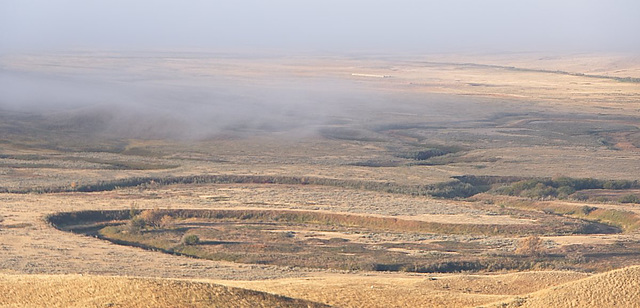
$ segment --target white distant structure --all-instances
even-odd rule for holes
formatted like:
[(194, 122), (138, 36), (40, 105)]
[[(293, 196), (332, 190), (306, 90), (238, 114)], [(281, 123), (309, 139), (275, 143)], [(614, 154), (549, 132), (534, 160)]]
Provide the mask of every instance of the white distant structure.
[(360, 73), (353, 73), (350, 75), (358, 77), (365, 77), (382, 78), (388, 78), (392, 76), (387, 75), (368, 74)]

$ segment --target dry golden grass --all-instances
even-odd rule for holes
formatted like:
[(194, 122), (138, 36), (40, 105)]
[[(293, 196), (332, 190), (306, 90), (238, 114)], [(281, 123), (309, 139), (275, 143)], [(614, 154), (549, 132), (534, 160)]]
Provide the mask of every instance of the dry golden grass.
[(361, 275), (320, 275), (312, 277), (256, 281), (215, 281), (221, 284), (280, 294), (291, 297), (311, 300), (341, 307), (471, 307), (509, 298), (513, 295), (526, 293), (586, 277), (584, 273), (550, 271), (548, 272), (530, 272), (495, 275), (446, 275), (435, 277), (424, 275), (375, 274)]
[(529, 308), (565, 307), (640, 307), (640, 266), (633, 266), (596, 275), (591, 277), (532, 293), (526, 296), (517, 297), (501, 303), (496, 304), (492, 307), (531, 307)]
[(51, 275), (0, 275), (0, 306), (5, 307), (321, 307), (325, 305), (254, 291), (217, 285), (210, 283), (163, 279), (110, 277), (70, 275), (55, 276)]

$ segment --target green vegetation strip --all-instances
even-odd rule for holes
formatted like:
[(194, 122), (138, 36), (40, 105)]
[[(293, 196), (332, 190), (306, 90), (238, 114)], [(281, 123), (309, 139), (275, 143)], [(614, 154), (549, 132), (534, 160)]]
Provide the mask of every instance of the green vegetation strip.
[(606, 209), (584, 205), (559, 204), (547, 203), (541, 204), (541, 203), (528, 200), (522, 200), (518, 201), (511, 201), (503, 205), (507, 207), (531, 210), (541, 210), (546, 213), (559, 215), (581, 219), (589, 221), (603, 223), (621, 228), (624, 232), (628, 232), (636, 230), (640, 228), (640, 215), (633, 212), (613, 209)]
[[(558, 198), (571, 198), (584, 201), (579, 191), (589, 189), (609, 189), (620, 190), (640, 188), (640, 183), (636, 181), (620, 180), (602, 180), (590, 178), (584, 178), (580, 179), (565, 177), (555, 179), (545, 178), (529, 178), (506, 176), (478, 176), (468, 175), (452, 177), (451, 181), (422, 185), (403, 185), (391, 182), (384, 182), (308, 177), (265, 175), (193, 175), (189, 176), (167, 177), (135, 177), (74, 186), (40, 187), (13, 189), (0, 187), (0, 193), (42, 193), (111, 191), (120, 188), (150, 185), (193, 184), (231, 184), (236, 183), (306, 185), (314, 185), (327, 186), (420, 196), (428, 196), (451, 199), (458, 198), (467, 198), (479, 193), (488, 191), (497, 194), (525, 197), (535, 199)], [(628, 195), (621, 198), (620, 202), (639, 202), (640, 198), (634, 195)]]
[(439, 197), (444, 198), (465, 198), (487, 190), (489, 187), (478, 187), (455, 179), (451, 181), (428, 185), (404, 185), (388, 182), (377, 182), (310, 177), (278, 176), (232, 175), (194, 175), (192, 176), (168, 177), (137, 177), (108, 181), (104, 181), (93, 184), (80, 185), (73, 187), (69, 186), (59, 187), (43, 187), (19, 189), (0, 188), (0, 192), (13, 193), (37, 193), (84, 192), (111, 191), (119, 188), (141, 186), (153, 184), (160, 185), (183, 184), (203, 184), (207, 183), (218, 184), (230, 184), (237, 183), (307, 185), (317, 185), (376, 191), (380, 192)]
[(633, 181), (625, 180), (602, 180), (590, 178), (577, 178), (562, 177), (553, 179), (547, 178), (537, 178), (518, 181), (507, 186), (499, 187), (493, 191), (498, 194), (521, 196), (533, 198), (558, 197), (566, 197), (580, 190), (595, 189), (603, 189), (622, 190), (627, 189), (640, 188), (640, 184), (637, 180)]
[[(429, 272), (491, 271), (504, 270), (525, 270), (574, 266), (563, 251), (547, 252), (538, 236), (532, 235), (538, 232), (548, 232), (555, 227), (528, 226), (463, 225), (435, 223), (383, 217), (313, 211), (257, 209), (243, 210), (226, 209), (206, 210), (184, 209), (168, 210), (154, 209), (140, 210), (133, 208), (125, 210), (64, 212), (48, 215), (47, 220), (57, 229), (93, 236), (119, 244), (177, 255), (250, 264), (269, 264), (273, 265), (350, 270)], [(451, 241), (438, 241), (426, 243), (413, 242), (371, 243), (352, 241), (339, 236), (327, 239), (305, 236), (306, 231), (317, 232), (328, 231), (346, 234), (360, 234), (367, 239), (378, 233), (401, 232), (464, 234), (501, 234), (513, 236), (530, 235), (520, 242), (516, 251), (505, 251), (479, 254), (480, 250), (493, 249), (495, 244)], [(417, 254), (398, 252), (393, 248), (404, 248), (422, 252)]]
[[(209, 210), (182, 209), (170, 210), (163, 210), (158, 209), (144, 211), (147, 217), (146, 225), (159, 225), (162, 218), (166, 216), (177, 219), (199, 218), (226, 221), (250, 221), (305, 224), (358, 228), (381, 231), (431, 233), (443, 234), (514, 235), (520, 236), (538, 234), (604, 233), (613, 233), (619, 231), (614, 228), (607, 228), (603, 226), (582, 223), (568, 224), (561, 228), (557, 226), (535, 225), (503, 225), (481, 224), (464, 224), (442, 223), (364, 215), (310, 211), (272, 210), (227, 210), (223, 209)], [(141, 210), (112, 210), (110, 211), (85, 211), (56, 213), (48, 216), (47, 221), (57, 228), (62, 230), (75, 231), (89, 229), (119, 221), (127, 220), (139, 214)]]

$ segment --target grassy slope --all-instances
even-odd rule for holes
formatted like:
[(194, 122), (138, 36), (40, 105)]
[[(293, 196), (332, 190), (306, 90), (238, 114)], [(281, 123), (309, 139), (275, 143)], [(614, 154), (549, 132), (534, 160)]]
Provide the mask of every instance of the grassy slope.
[(532, 308), (545, 307), (640, 307), (640, 270), (640, 266), (634, 266), (600, 274), (580, 280), (532, 293), (524, 297), (518, 297), (502, 303), (496, 304), (495, 307), (528, 307)]
[(559, 271), (546, 271), (542, 272), (528, 272), (497, 275), (445, 275), (435, 278), (424, 276), (387, 275), (381, 274), (351, 275), (321, 275), (316, 277), (294, 278), (254, 281), (214, 281), (225, 285), (275, 293), (296, 298), (300, 298), (342, 307), (472, 307), (510, 298), (514, 295), (525, 294), (567, 282), (583, 278), (588, 275), (582, 273)]
[(255, 291), (223, 286), (209, 283), (162, 279), (89, 276), (69, 275), (60, 276), (54, 275), (0, 275), (0, 307), (7, 307), (325, 307), (324, 305), (302, 300), (289, 298)]

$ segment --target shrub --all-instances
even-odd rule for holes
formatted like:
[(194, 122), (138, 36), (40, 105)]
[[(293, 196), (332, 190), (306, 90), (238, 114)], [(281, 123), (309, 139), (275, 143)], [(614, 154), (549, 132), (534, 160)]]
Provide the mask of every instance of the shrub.
[(172, 216), (168, 215), (165, 215), (161, 218), (159, 227), (162, 228), (168, 228), (174, 225), (174, 219)]
[(629, 195), (622, 196), (618, 201), (621, 203), (640, 203), (640, 197), (637, 197), (639, 196), (633, 194), (629, 194)]
[(536, 236), (530, 236), (520, 241), (518, 246), (516, 250), (516, 253), (533, 256), (538, 256), (543, 255), (544, 252), (543, 241), (540, 237)]
[(536, 199), (541, 199), (549, 197), (555, 197), (557, 194), (556, 190), (552, 187), (550, 187), (542, 183), (537, 183), (534, 188), (528, 190), (524, 192), (523, 193), (524, 196), (529, 198)]
[(566, 186), (561, 186), (556, 190), (559, 198), (565, 198), (574, 193), (575, 191), (572, 187)]
[(127, 229), (129, 233), (131, 233), (136, 234), (141, 232), (142, 230), (146, 225), (145, 220), (139, 217), (132, 217), (127, 224)]
[(397, 157), (419, 161), (424, 161), (429, 159), (433, 157), (441, 156), (455, 152), (455, 150), (449, 149), (443, 148), (445, 149), (435, 148), (428, 148), (426, 149), (412, 152), (396, 153), (395, 156)]
[(482, 190), (470, 184), (457, 181), (451, 181), (453, 182), (437, 183), (429, 193), (431, 196), (450, 199), (457, 198), (466, 198), (474, 195), (482, 191)]
[(544, 199), (554, 197), (563, 199), (572, 195), (574, 199), (581, 200), (589, 200), (587, 195), (575, 193), (581, 190), (596, 189), (611, 189), (618, 190), (636, 188), (640, 186), (639, 181), (617, 180), (601, 180), (590, 178), (580, 178), (558, 177), (553, 179), (543, 178), (536, 178), (518, 181), (505, 186), (493, 188), (493, 191), (498, 194), (518, 196), (534, 199)]
[(200, 241), (199, 237), (197, 235), (193, 234), (188, 234), (190, 235), (185, 235), (182, 239), (182, 244), (187, 245), (197, 245)]
[(152, 209), (154, 210), (145, 210), (140, 213), (137, 217), (139, 217), (144, 220), (145, 224), (152, 227), (156, 228), (160, 228), (163, 227), (163, 222), (164, 216), (167, 216), (165, 212), (162, 211), (157, 209)]
[(592, 198), (593, 201), (598, 202), (605, 203), (611, 201), (608, 197), (604, 196), (599, 196)]
[(612, 180), (604, 183), (603, 188), (606, 189), (613, 189), (615, 190), (628, 189), (632, 188), (637, 187), (638, 184), (637, 181), (619, 180)]
[(588, 215), (593, 211), (597, 209), (597, 207), (593, 207), (585, 205), (586, 206), (581, 207), (581, 210), (583, 214)]
[(577, 193), (573, 195), (572, 198), (579, 201), (585, 201), (589, 200), (589, 196), (587, 194), (581, 193)]

